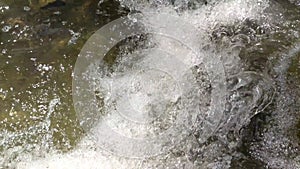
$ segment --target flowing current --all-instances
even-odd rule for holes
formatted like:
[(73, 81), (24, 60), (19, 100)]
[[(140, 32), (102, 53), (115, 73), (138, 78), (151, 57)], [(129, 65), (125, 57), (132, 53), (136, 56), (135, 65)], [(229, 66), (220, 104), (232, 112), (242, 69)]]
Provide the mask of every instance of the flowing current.
[[(122, 168), (126, 169), (145, 168), (221, 168), (255, 168), (259, 165), (268, 168), (300, 168), (300, 154), (298, 150), (297, 127), (299, 112), (297, 108), (299, 89), (288, 82), (288, 70), (294, 58), (298, 57), (300, 49), (299, 34), (300, 19), (298, 1), (284, 2), (272, 0), (192, 1), (178, 0), (172, 1), (164, 0), (142, 1), (120, 0), (120, 5), (127, 8), (131, 11), (129, 15), (115, 20), (107, 24), (92, 35), (82, 48), (74, 68), (72, 94), (77, 117), (85, 133), (74, 149), (65, 153), (50, 151), (40, 156), (35, 156), (38, 152), (24, 153), (14, 164), (15, 168), (84, 168), (111, 169)], [(54, 107), (61, 101), (54, 98), (49, 104), (48, 111), (49, 117), (54, 111)], [(50, 124), (45, 123), (42, 127), (48, 128)], [(258, 164), (251, 164), (254, 160)], [(106, 2), (100, 1), (98, 5)]]

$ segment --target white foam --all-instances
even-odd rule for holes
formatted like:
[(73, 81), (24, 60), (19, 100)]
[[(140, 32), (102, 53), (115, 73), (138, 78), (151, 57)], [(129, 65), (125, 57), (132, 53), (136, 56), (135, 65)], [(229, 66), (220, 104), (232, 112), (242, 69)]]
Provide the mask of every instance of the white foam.
[(296, 169), (300, 168), (300, 164), (299, 141), (297, 138), (298, 129), (297, 124), (299, 121), (299, 112), (295, 109), (293, 105), (295, 101), (295, 97), (299, 96), (290, 93), (289, 88), (286, 81), (287, 80), (286, 75), (290, 65), (290, 59), (294, 57), (300, 51), (300, 47), (299, 43), (295, 43), (292, 48), (285, 53), (281, 54), (279, 62), (274, 68), (278, 75), (277, 79), (280, 84), (280, 94), (277, 98), (277, 103), (275, 111), (272, 112), (272, 120), (271, 125), (266, 126), (266, 130), (262, 132), (263, 137), (261, 141), (253, 143), (250, 148), (251, 153), (257, 158), (266, 163), (267, 166), (271, 168), (277, 168)]
[(49, 155), (44, 159), (39, 160), (34, 162), (30, 162), (20, 163), (18, 167), (16, 168), (21, 169), (39, 169), (43, 168), (54, 169), (70, 169), (68, 168), (77, 169), (111, 169), (120, 168), (120, 169), (124, 168), (124, 169), (128, 167), (133, 168), (136, 166), (122, 163), (120, 162), (122, 161), (112, 157), (101, 155), (104, 153), (93, 151), (89, 151), (85, 149), (81, 149), (83, 150), (76, 150), (76, 152), (69, 154), (53, 154), (53, 156)]
[[(87, 142), (91, 141), (89, 138), (85, 138), (79, 146), (74, 150), (68, 153), (64, 154), (49, 153), (46, 157), (33, 161), (27, 161), (25, 160), (19, 163), (17, 168), (22, 169), (38, 169), (42, 168), (57, 169), (73, 168), (88, 169), (113, 169), (118, 168), (123, 169), (130, 169), (141, 168), (141, 166), (149, 166), (153, 168), (161, 163), (161, 161), (142, 160), (130, 159), (111, 155), (97, 148), (94, 143), (91, 145)], [(215, 26), (219, 24), (231, 25), (237, 22), (242, 22), (248, 18), (258, 18), (266, 7), (267, 7), (268, 1), (256, 0), (238, 0), (236, 1), (223, 1), (210, 5), (204, 6), (199, 9), (192, 11), (185, 11), (179, 15), (180, 17), (196, 26), (203, 37), (208, 37), (203, 39), (203, 43), (208, 44), (212, 44), (208, 39), (209, 32), (212, 31)], [(140, 103), (130, 97), (132, 102), (134, 102), (133, 107), (144, 110), (150, 99), (146, 98)], [(150, 7), (146, 3), (134, 4), (142, 11), (153, 12), (157, 12), (157, 10)], [(167, 6), (160, 9), (160, 12), (172, 13), (176, 13), (173, 7)], [(172, 96), (167, 96), (168, 100), (174, 101), (178, 99), (180, 93), (175, 90), (174, 95)], [(176, 167), (180, 161), (174, 160), (170, 160), (170, 166)], [(146, 64), (159, 65), (156, 59), (145, 62)], [(168, 46), (163, 41), (159, 41), (162, 46)], [(161, 88), (165, 85), (163, 81), (162, 84), (156, 87)], [(173, 50), (179, 54), (185, 53), (185, 52)], [(122, 1), (123, 4), (128, 5), (127, 1)], [(178, 159), (184, 161), (185, 157), (181, 157)], [(152, 90), (156, 91), (156, 89), (143, 89), (146, 90)], [(217, 53), (209, 53), (208, 54), (214, 55)], [(194, 62), (189, 60), (183, 62)], [(214, 157), (214, 152), (210, 155)], [(159, 22), (167, 22), (163, 20)], [(129, 75), (125, 78), (131, 77)], [(120, 104), (121, 107), (125, 105)], [(145, 128), (140, 130), (146, 130)]]

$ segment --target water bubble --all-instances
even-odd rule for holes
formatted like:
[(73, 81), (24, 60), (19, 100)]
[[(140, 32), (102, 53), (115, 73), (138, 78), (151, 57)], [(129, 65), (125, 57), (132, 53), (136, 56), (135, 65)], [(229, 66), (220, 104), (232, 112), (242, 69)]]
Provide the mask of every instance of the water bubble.
[(7, 54), (7, 49), (4, 49), (0, 52), (3, 54)]
[(32, 9), (28, 6), (24, 6), (23, 9), (24, 11), (28, 12)]
[(69, 30), (69, 32), (70, 32), (72, 36), (70, 40), (68, 41), (68, 45), (75, 44), (76, 44), (77, 41), (79, 37), (80, 39), (81, 34), (78, 32), (74, 32), (73, 30)]
[(6, 33), (10, 31), (12, 27), (13, 26), (7, 25), (5, 25), (1, 30)]

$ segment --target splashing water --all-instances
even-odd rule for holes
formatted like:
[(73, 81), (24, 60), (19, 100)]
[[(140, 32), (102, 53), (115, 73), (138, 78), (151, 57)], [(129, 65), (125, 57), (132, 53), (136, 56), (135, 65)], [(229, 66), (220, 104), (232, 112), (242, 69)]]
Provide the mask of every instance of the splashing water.
[[(228, 168), (236, 166), (241, 169), (238, 163), (246, 158), (241, 147), (248, 143), (247, 151), (252, 158), (262, 161), (264, 166), (272, 168), (299, 168), (298, 142), (288, 137), (288, 131), (297, 121), (297, 109), (290, 108), (297, 94), (290, 96), (290, 90), (286, 80), (286, 74), (291, 58), (299, 53), (297, 38), (299, 20), (284, 13), (285, 5), (277, 2), (261, 0), (227, 1), (192, 1), (178, 0), (136, 1), (120, 0), (121, 5), (138, 12), (105, 25), (88, 40), (82, 50), (75, 66), (73, 84), (73, 99), (78, 118), (86, 134), (75, 149), (63, 154), (52, 152), (46, 153), (44, 158), (36, 158), (20, 157), (16, 168), (154, 168)], [(43, 128), (47, 128), (51, 125), (48, 118), (61, 101), (57, 96), (49, 101), (46, 123), (42, 123)], [(267, 125), (253, 131), (246, 127), (258, 122), (260, 114), (267, 119)], [(278, 11), (283, 15), (276, 20)], [(254, 136), (254, 141), (246, 138)], [(99, 5), (106, 2), (100, 0)]]

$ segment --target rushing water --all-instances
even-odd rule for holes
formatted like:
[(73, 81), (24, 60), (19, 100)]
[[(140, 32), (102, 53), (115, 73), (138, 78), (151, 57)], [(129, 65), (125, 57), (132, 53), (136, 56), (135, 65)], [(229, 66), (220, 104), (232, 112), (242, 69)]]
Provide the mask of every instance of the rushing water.
[[(132, 168), (286, 168), (300, 168), (299, 140), (300, 136), (299, 102), (300, 90), (300, 3), (296, 0), (285, 1), (277, 0), (143, 0), (139, 1), (131, 0), (89, 0), (85, 1), (69, 0), (55, 4), (47, 0), (18, 2), (10, 0), (2, 0), (0, 4), (0, 141), (0, 168), (95, 168), (99, 169)], [(129, 18), (120, 18), (129, 14)]]

